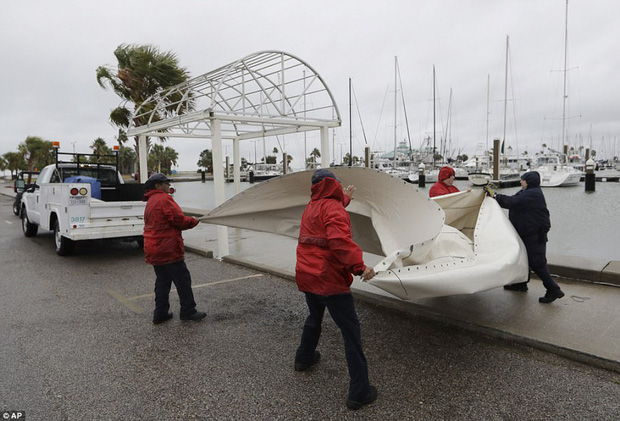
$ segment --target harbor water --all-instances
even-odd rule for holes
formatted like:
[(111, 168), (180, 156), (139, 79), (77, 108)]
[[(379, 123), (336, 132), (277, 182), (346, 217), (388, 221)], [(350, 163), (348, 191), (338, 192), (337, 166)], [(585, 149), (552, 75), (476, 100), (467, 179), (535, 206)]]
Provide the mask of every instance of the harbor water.
[[(598, 182), (595, 192), (586, 193), (583, 182), (574, 187), (544, 188), (543, 190), (551, 216), (552, 227), (549, 235), (548, 252), (561, 255), (608, 260), (620, 260), (620, 217), (617, 213), (620, 196), (620, 182)], [(174, 183), (176, 201), (182, 206), (209, 210), (215, 207), (213, 181), (191, 181)], [(234, 183), (226, 183), (225, 188), (226, 200), (235, 195)], [(462, 190), (473, 188), (469, 182), (457, 180), (455, 184)], [(521, 187), (498, 189), (501, 194), (515, 194)], [(243, 181), (239, 186), (242, 191), (254, 185)], [(419, 189), (421, 193), (426, 195), (431, 184), (427, 184), (426, 188)]]

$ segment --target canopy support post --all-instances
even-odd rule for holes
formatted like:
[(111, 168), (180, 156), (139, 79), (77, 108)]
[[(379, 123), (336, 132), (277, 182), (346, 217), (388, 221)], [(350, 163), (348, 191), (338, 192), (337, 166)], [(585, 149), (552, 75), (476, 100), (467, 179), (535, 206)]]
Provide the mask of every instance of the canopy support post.
[[(212, 140), (212, 154), (214, 181), (214, 187), (215, 203), (216, 207), (224, 203), (225, 199), (224, 181), (224, 170), (222, 165), (223, 159), (223, 148), (221, 132), (221, 121), (216, 118), (211, 120)], [(229, 254), (228, 239), (228, 232), (226, 226), (217, 226), (218, 252), (217, 258), (221, 259), (223, 257)]]
[(241, 166), (240, 145), (240, 140), (238, 137), (233, 139), (233, 152), (234, 174), (234, 189), (236, 195), (240, 192), (240, 170)]
[(147, 181), (148, 177), (147, 152), (147, 148), (146, 135), (140, 135), (138, 139), (139, 167), (140, 183), (143, 184)]
[(330, 167), (330, 163), (331, 159), (330, 160), (329, 141), (329, 130), (328, 126), (323, 126), (320, 128), (321, 148), (321, 167), (326, 169)]

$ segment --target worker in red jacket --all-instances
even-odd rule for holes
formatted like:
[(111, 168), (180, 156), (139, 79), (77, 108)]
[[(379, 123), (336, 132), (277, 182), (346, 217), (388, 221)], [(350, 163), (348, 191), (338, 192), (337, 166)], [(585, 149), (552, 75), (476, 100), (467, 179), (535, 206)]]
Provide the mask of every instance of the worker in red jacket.
[(433, 184), (429, 190), (429, 196), (432, 197), (455, 193), (460, 191), (454, 184), (455, 176), (455, 172), (453, 168), (445, 166), (440, 169), (437, 182)]
[(173, 313), (169, 311), (169, 293), (173, 281), (175, 285), (180, 299), (180, 319), (197, 321), (206, 317), (206, 313), (197, 311), (191, 284), (191, 276), (184, 261), (184, 245), (181, 231), (195, 227), (199, 221), (195, 218), (185, 216), (170, 194), (170, 181), (164, 174), (155, 173), (145, 183), (146, 193), (143, 200), (147, 202), (144, 215), (144, 247), (145, 261), (153, 266), (156, 275), (155, 288), (155, 309), (153, 315), (153, 323), (158, 324), (169, 320), (173, 317)]
[(362, 347), (360, 326), (350, 289), (353, 278), (351, 274), (361, 275), (365, 281), (376, 275), (373, 269), (365, 265), (360, 247), (352, 241), (350, 218), (345, 208), (350, 202), (355, 187), (351, 186), (344, 190), (339, 181), (331, 171), (319, 168), (312, 176), (311, 199), (302, 216), (297, 250), (296, 275), (295, 279), (299, 290), (305, 293), (309, 313), (304, 326), (300, 344), (297, 350), (295, 360), (295, 371), (304, 371), (320, 361), (320, 354), (316, 349), (320, 338), (323, 315), (326, 307), (343, 335), (350, 382), (348, 397), (346, 403), (348, 408), (357, 409), (374, 401), (378, 394), (377, 389), (369, 384), (367, 363)]

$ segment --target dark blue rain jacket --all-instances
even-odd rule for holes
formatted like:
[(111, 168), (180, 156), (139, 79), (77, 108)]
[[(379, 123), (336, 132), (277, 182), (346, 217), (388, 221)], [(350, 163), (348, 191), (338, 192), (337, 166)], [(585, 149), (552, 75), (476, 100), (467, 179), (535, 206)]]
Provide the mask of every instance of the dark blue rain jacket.
[(544, 196), (540, 187), (540, 174), (534, 171), (530, 171), (525, 173), (522, 177), (527, 183), (527, 189), (519, 191), (512, 196), (497, 194), (496, 197), (497, 201), (501, 207), (509, 210), (509, 219), (522, 239), (529, 242), (535, 239), (539, 243), (545, 243), (547, 240), (547, 233), (551, 226), (549, 213)]

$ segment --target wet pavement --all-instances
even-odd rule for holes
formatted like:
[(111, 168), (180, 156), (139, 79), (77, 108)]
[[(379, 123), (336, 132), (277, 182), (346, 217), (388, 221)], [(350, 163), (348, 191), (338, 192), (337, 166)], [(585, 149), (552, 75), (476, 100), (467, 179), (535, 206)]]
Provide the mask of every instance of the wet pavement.
[(178, 318), (178, 300), (171, 294), (175, 319), (156, 327), (150, 322), (154, 274), (134, 242), (100, 241), (81, 245), (73, 256), (63, 258), (54, 254), (52, 233), (42, 232), (35, 238), (24, 238), (18, 218), (12, 215), (10, 199), (0, 196), (0, 258), (2, 263), (0, 321), (0, 411), (22, 410), (29, 420), (85, 420), (338, 419), (483, 420), (529, 419), (612, 420), (620, 419), (620, 374), (580, 363), (507, 340), (503, 340), (420, 315), (365, 300), (356, 300), (372, 382), (378, 386), (380, 394), (377, 402), (354, 413), (345, 408), (348, 378), (340, 333), (327, 315), (319, 348), (323, 358), (311, 371), (302, 373), (293, 371), (293, 358), (306, 313), (303, 297), (288, 278), (190, 253), (185, 257), (193, 278), (196, 302), (209, 315), (201, 322), (181, 322)]

